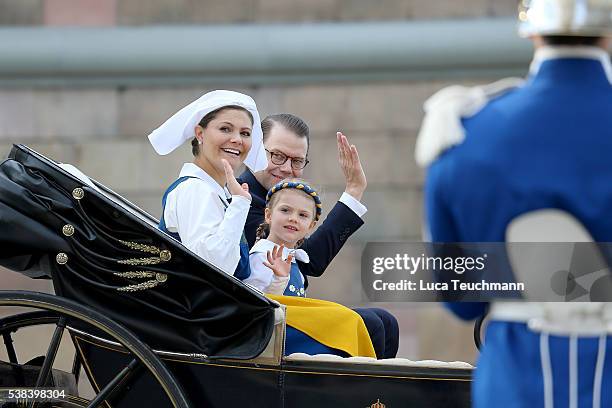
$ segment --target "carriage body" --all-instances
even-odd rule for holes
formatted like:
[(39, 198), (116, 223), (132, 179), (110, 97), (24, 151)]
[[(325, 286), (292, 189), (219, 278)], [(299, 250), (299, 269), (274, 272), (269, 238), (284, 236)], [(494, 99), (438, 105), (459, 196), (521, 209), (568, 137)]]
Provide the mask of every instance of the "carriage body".
[[(78, 372), (82, 366), (97, 395), (93, 402), (110, 406), (310, 407), (315, 406), (354, 407), (387, 406), (466, 407), (470, 405), (471, 370), (470, 366), (433, 362), (413, 362), (403, 359), (381, 360), (327, 356), (284, 355), (285, 329), (284, 307), (195, 255), (178, 242), (157, 229), (157, 220), (102, 185), (21, 145), (16, 145), (0, 167), (0, 240), (4, 250), (0, 264), (34, 278), (52, 279), (56, 296), (0, 290), (0, 305), (21, 305), (49, 310), (45, 322), (57, 324), (68, 331), (75, 346)], [(37, 375), (14, 377), (17, 361), (0, 362), (1, 372), (8, 373), (3, 386), (41, 386), (50, 384), (54, 377), (47, 361), (40, 369), (32, 368)], [(19, 317), (0, 321), (0, 334), (10, 333), (20, 327)], [(87, 406), (92, 404), (73, 394), (70, 404)], [(31, 316), (23, 319), (22, 325), (32, 324)]]

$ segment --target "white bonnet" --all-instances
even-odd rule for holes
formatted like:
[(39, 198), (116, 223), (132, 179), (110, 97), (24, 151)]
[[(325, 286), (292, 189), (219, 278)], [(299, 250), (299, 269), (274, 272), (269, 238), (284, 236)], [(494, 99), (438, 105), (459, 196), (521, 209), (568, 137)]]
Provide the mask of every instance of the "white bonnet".
[(261, 171), (267, 167), (267, 158), (263, 144), (263, 135), (260, 123), (260, 117), (254, 100), (249, 96), (238, 92), (223, 90), (216, 90), (207, 93), (195, 101), (184, 107), (163, 123), (148, 136), (150, 142), (158, 154), (167, 155), (185, 142), (195, 137), (194, 130), (203, 117), (210, 112), (223, 107), (233, 105), (242, 107), (253, 115), (252, 146), (244, 162), (246, 166), (254, 172)]

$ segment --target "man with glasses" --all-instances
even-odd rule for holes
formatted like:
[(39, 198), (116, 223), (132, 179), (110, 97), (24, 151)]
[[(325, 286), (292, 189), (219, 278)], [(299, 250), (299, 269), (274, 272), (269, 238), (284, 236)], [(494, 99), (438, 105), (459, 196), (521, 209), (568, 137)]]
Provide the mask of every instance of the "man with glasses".
[[(308, 161), (307, 157), (309, 146), (309, 128), (303, 120), (291, 114), (279, 114), (266, 117), (262, 122), (265, 148), (268, 154), (268, 168), (254, 174), (247, 169), (239, 178), (239, 183), (248, 183), (252, 201), (245, 228), (245, 234), (250, 247), (254, 244), (257, 227), (264, 221), (265, 199), (268, 190), (281, 180), (288, 178), (301, 178)], [(313, 276), (321, 275), (349, 237), (364, 223), (361, 217), (366, 213), (367, 209), (360, 201), (365, 190), (367, 183), (355, 146), (350, 146), (344, 135), (338, 134), (338, 143), (340, 164), (346, 178), (346, 190), (320, 226), (301, 247), (310, 254), (311, 260), (309, 264), (300, 265), (300, 269), (304, 275)]]
[[(268, 190), (282, 179), (302, 177), (304, 167), (308, 164), (309, 128), (300, 118), (290, 114), (279, 114), (266, 117), (262, 123), (264, 145), (268, 155), (268, 168), (254, 174), (247, 169), (237, 180), (241, 183), (247, 183), (252, 197), (251, 206), (245, 227), (245, 234), (250, 248), (254, 244), (256, 231), (259, 225), (264, 222), (265, 198)], [(308, 284), (308, 276), (320, 277), (350, 236), (364, 223), (361, 217), (366, 213), (367, 209), (360, 201), (367, 185), (366, 178), (361, 165), (356, 147), (350, 144), (345, 136), (338, 132), (337, 136), (339, 163), (345, 177), (346, 185), (345, 191), (319, 227), (301, 246), (309, 255), (309, 263), (298, 262), (300, 270), (306, 279), (305, 288)], [(372, 340), (378, 358), (393, 358), (397, 353), (399, 342), (399, 331), (397, 320), (387, 311), (374, 308), (359, 308), (355, 310), (363, 319)]]
[(290, 157), (281, 152), (272, 151), (265, 149), (269, 156), (273, 164), (281, 166), (288, 160), (290, 161), (291, 167), (294, 170), (302, 170), (309, 162), (310, 160), (299, 157)]

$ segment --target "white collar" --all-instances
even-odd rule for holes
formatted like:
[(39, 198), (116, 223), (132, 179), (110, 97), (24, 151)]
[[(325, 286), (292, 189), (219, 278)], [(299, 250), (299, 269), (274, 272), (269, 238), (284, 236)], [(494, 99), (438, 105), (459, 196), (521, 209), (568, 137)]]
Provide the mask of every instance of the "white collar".
[(535, 75), (544, 61), (553, 59), (570, 58), (577, 58), (598, 60), (602, 65), (608, 79), (612, 85), (612, 66), (610, 62), (610, 57), (604, 49), (598, 47), (580, 46), (544, 46), (537, 49), (530, 67), (529, 71), (531, 75)]
[(180, 172), (179, 177), (183, 177), (187, 176), (191, 177), (195, 177), (207, 183), (219, 197), (226, 199), (232, 196), (225, 187), (220, 186), (213, 178), (200, 167), (193, 163), (185, 163), (182, 168)]
[[(260, 239), (254, 244), (249, 253), (265, 253), (268, 251), (272, 251), (277, 244), (267, 239)], [(293, 254), (294, 258), (293, 258), (292, 262), (296, 262), (298, 260), (305, 263), (309, 263), (309, 256), (304, 250), (300, 249), (290, 249), (285, 247), (283, 250), (283, 258), (286, 259), (289, 254)]]

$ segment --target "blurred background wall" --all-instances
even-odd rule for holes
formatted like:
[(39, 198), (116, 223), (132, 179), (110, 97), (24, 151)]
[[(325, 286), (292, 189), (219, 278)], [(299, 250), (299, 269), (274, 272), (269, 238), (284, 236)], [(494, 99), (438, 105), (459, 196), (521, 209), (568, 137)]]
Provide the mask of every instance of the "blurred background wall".
[[(365, 305), (360, 285), (360, 255), (367, 241), (408, 241), (421, 239), (423, 171), (414, 163), (413, 150), (426, 98), (445, 85), (485, 83), (510, 74), (525, 75), (530, 55), (530, 43), (518, 39), (514, 33), (515, 0), (65, 0), (0, 0), (0, 152), (4, 157), (13, 143), (23, 143), (56, 160), (71, 163), (158, 217), (162, 192), (175, 178), (182, 163), (191, 160), (189, 149), (183, 148), (166, 157), (156, 156), (145, 136), (178, 109), (212, 88), (235, 89), (253, 95), (263, 115), (290, 111), (309, 122), (312, 135), (310, 161), (304, 176), (322, 188), (325, 209), (329, 210), (343, 190), (343, 178), (336, 159), (335, 132), (341, 129), (359, 149), (369, 183), (363, 200), (369, 209), (365, 224), (340, 253), (322, 279), (312, 279), (308, 296), (337, 301), (350, 306)], [(401, 358), (476, 361), (471, 325), (458, 322), (436, 304), (387, 303), (375, 305), (389, 308), (398, 317), (402, 333), (400, 353)], [(0, 285), (4, 288), (46, 288), (45, 283), (33, 283), (7, 271), (0, 271)], [(385, 46), (369, 43), (369, 36), (358, 36), (360, 27), (389, 36)], [(306, 54), (317, 56), (316, 49), (330, 50), (347, 48), (347, 55), (322, 55), (312, 64), (299, 59)], [(293, 43), (265, 36), (281, 28), (288, 34), (306, 32)], [(241, 65), (249, 67), (249, 50), (263, 56), (257, 72), (239, 69)], [(244, 37), (230, 38), (244, 46), (237, 51), (222, 33), (245, 31)], [(120, 35), (135, 36), (134, 47), (127, 55)], [(174, 43), (161, 43), (159, 29), (170, 29)], [(375, 50), (370, 62), (351, 58), (367, 49)], [(227, 70), (214, 70), (209, 67), (218, 63), (217, 57), (230, 62)], [(150, 72), (137, 64), (155, 52)], [(206, 29), (219, 37), (205, 38)], [(176, 48), (188, 49), (187, 54), (177, 54)], [(330, 30), (327, 37), (320, 32)]]

